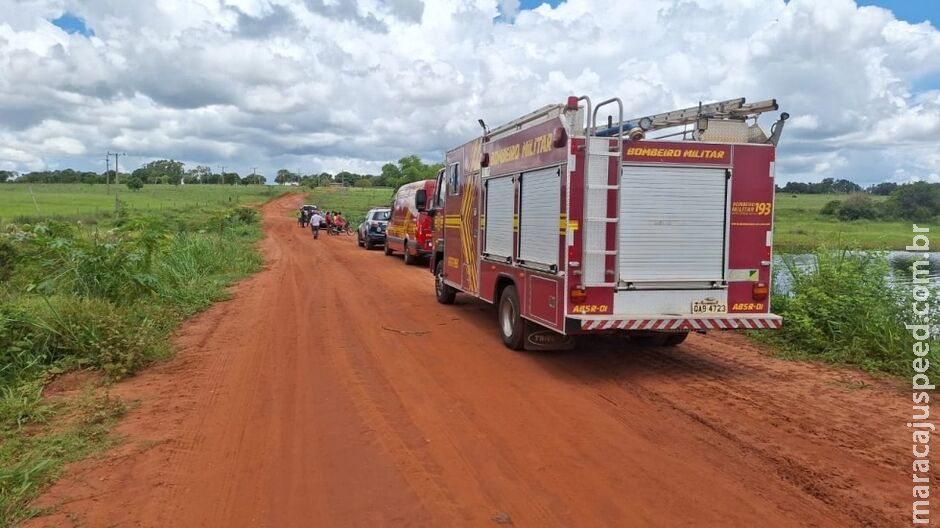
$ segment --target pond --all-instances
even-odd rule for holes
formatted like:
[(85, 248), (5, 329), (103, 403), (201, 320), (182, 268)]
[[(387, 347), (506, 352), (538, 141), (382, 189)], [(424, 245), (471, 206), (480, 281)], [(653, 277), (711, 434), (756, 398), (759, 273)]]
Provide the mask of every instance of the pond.
[[(789, 258), (799, 269), (809, 269), (814, 263), (814, 254), (800, 254), (775, 255), (773, 261), (775, 276), (774, 289), (779, 292), (786, 292), (790, 291), (791, 276), (783, 260)], [(923, 253), (899, 251), (886, 252), (891, 270), (891, 283), (902, 285), (910, 285), (913, 279), (910, 270), (910, 263), (916, 260), (923, 260)], [(940, 284), (940, 252), (930, 252), (928, 261), (930, 262), (928, 275), (932, 284)]]

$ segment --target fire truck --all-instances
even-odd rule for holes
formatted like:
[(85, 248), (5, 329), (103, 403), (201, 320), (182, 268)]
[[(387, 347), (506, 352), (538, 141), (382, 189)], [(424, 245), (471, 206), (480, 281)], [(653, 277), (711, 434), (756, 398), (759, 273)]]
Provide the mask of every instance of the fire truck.
[(756, 121), (761, 114), (779, 109), (775, 99), (752, 103), (740, 98), (624, 120), (622, 100), (615, 98), (592, 104), (589, 96), (569, 97), (564, 104), (550, 105), (491, 130), (480, 119), (483, 135), (448, 152), (434, 192), (417, 206), (433, 217), (434, 245), (430, 260), (438, 302), (451, 305), (458, 291), (497, 305), (498, 330), (509, 349), (569, 348), (577, 334), (620, 333), (647, 344), (678, 346), (691, 331), (738, 329), (779, 329), (782, 317), (771, 313), (769, 298), (772, 268), (775, 150), (788, 115), (782, 112), (767, 134)]

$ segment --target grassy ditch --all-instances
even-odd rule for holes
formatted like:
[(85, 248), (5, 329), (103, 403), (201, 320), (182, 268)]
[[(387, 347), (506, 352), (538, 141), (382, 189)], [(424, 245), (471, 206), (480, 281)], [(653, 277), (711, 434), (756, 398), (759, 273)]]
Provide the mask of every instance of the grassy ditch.
[[(255, 246), (261, 235), (258, 210), (245, 207), (212, 206), (200, 209), (123, 213), (96, 225), (48, 221), (4, 226), (0, 238), (0, 526), (9, 526), (34, 514), (28, 503), (56, 476), (64, 464), (111, 445), (110, 424), (123, 412), (124, 404), (108, 396), (108, 383), (131, 375), (169, 353), (167, 338), (184, 318), (225, 297), (228, 285), (261, 267), (263, 261)], [(97, 386), (67, 397), (43, 395), (48, 385), (57, 378), (74, 371), (96, 373)]]
[[(756, 339), (771, 344), (785, 357), (814, 360), (858, 367), (864, 370), (900, 376), (910, 376), (914, 338), (904, 324), (923, 324), (922, 317), (914, 316), (911, 306), (911, 285), (903, 282), (911, 279), (910, 269), (891, 269), (885, 254), (820, 249), (815, 252), (809, 264), (798, 265), (795, 260), (785, 258), (786, 272), (792, 277), (789, 292), (775, 292), (772, 301), (773, 311), (784, 317), (783, 329), (776, 333), (755, 333)], [(940, 353), (933, 346), (928, 356), (931, 375), (940, 374)], [(940, 292), (931, 286), (934, 295)]]

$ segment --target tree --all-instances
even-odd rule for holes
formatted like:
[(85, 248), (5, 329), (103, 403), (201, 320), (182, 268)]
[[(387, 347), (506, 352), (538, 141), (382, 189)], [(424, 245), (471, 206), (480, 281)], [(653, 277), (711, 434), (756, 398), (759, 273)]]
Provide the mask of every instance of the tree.
[(861, 192), (862, 188), (857, 184), (851, 181), (844, 179), (839, 179), (832, 184), (832, 191), (840, 193), (854, 193)]
[(138, 176), (146, 183), (158, 183), (162, 181), (178, 185), (184, 176), (184, 164), (178, 161), (165, 159), (152, 161), (147, 163), (132, 173)]
[(936, 185), (932, 185), (925, 182), (916, 182), (911, 184), (899, 186), (890, 194), (887, 203), (888, 210), (892, 216), (908, 220), (919, 221), (926, 221), (940, 214), (940, 190)]
[(373, 182), (371, 178), (360, 178), (354, 182), (354, 186), (362, 188), (369, 188), (373, 186)]
[(282, 185), (287, 183), (296, 182), (300, 182), (300, 176), (286, 169), (279, 169), (275, 178), (275, 183)]
[(211, 180), (212, 172), (210, 167), (205, 165), (198, 165), (193, 169), (187, 170), (184, 180), (187, 184), (196, 183), (209, 183), (209, 178)]
[(883, 182), (871, 186), (868, 188), (868, 192), (873, 195), (887, 196), (891, 194), (894, 190), (898, 188), (898, 184), (893, 182)]
[(144, 185), (143, 181), (138, 177), (133, 175), (127, 180), (126, 184), (128, 188), (134, 191), (140, 190)]
[(12, 171), (7, 171), (3, 170), (5, 171), (0, 171), (0, 183), (6, 182), (12, 180), (16, 178), (16, 173)]
[(266, 184), (266, 178), (259, 174), (253, 174), (242, 178), (241, 183), (246, 185), (259, 184)]

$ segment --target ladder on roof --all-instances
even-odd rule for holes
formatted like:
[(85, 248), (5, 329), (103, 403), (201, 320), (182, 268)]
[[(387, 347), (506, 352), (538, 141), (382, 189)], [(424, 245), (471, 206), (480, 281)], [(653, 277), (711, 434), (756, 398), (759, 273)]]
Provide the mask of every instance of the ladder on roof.
[[(699, 103), (699, 105), (667, 112), (622, 120), (615, 124), (611, 122), (607, 127), (601, 130), (595, 130), (593, 135), (604, 137), (612, 137), (616, 135), (622, 135), (623, 131), (638, 128), (645, 132), (695, 124), (701, 129), (707, 128), (707, 124), (700, 120), (716, 119), (735, 120), (743, 121), (750, 118), (756, 118), (762, 113), (778, 110), (778, 105), (775, 99), (764, 100), (753, 103), (747, 103), (745, 98), (738, 98), (706, 104)], [(790, 116), (785, 113), (781, 115), (781, 121), (785, 120)], [(773, 133), (770, 142), (776, 143)], [(776, 126), (781, 132), (783, 126)]]

